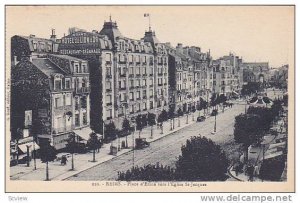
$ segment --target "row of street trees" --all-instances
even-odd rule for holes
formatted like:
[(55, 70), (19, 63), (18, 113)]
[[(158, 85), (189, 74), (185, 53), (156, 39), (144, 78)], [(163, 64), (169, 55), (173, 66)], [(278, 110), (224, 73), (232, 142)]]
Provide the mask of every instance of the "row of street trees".
[(186, 141), (186, 144), (182, 146), (181, 151), (182, 152), (177, 161), (174, 168), (167, 166), (160, 165), (159, 163), (155, 164), (156, 165), (151, 164), (141, 167), (135, 167), (125, 172), (118, 172), (118, 180), (125, 181), (225, 181), (227, 178), (227, 169), (229, 165), (229, 161), (219, 145), (217, 145), (211, 140), (204, 137), (198, 137), (192, 137)]
[(249, 107), (246, 114), (241, 114), (235, 117), (234, 134), (234, 138), (237, 143), (242, 143), (244, 148), (244, 163), (248, 163), (248, 149), (250, 145), (255, 144), (260, 144), (262, 141), (264, 135), (269, 131), (272, 124), (277, 119), (279, 115), (282, 110), (282, 100), (274, 100), (271, 108), (253, 107)]

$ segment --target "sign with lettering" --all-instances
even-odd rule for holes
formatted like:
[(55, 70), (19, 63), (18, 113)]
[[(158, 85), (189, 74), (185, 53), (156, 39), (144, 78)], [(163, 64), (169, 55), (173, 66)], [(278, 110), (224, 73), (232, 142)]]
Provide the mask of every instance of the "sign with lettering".
[(63, 49), (59, 50), (60, 54), (64, 54), (64, 55), (68, 54), (73, 55), (80, 55), (95, 54), (101, 54), (101, 49), (97, 48), (93, 49)]
[(32, 110), (29, 110), (25, 111), (25, 120), (24, 124), (25, 128), (27, 128), (32, 125)]
[(41, 118), (47, 118), (48, 116), (48, 114), (47, 109), (38, 109), (38, 117)]

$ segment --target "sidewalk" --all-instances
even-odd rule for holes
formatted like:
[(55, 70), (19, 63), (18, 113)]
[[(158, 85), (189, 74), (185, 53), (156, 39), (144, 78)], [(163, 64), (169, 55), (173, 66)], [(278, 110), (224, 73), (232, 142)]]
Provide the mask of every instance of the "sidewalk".
[[(282, 154), (282, 151), (278, 151), (277, 147), (273, 147), (275, 146), (279, 146), (284, 144), (284, 142), (280, 142), (278, 143), (276, 142), (276, 138), (282, 137), (280, 135), (276, 136), (274, 135), (270, 135), (268, 136), (264, 136), (264, 148), (263, 145), (257, 146), (250, 146), (248, 152), (248, 163), (250, 163), (250, 165), (257, 166), (259, 171), (264, 158), (271, 157), (269, 156), (274, 157)], [(235, 170), (232, 168), (234, 168), (234, 164), (229, 168), (228, 172), (231, 177), (239, 181), (249, 181), (249, 176), (245, 174), (245, 172), (240, 173), (236, 174)], [(253, 178), (253, 182), (262, 182), (263, 180), (259, 178), (254, 176)], [(240, 160), (243, 160), (244, 156), (245, 155), (241, 155)]]
[[(111, 145), (116, 146), (121, 145), (122, 141), (126, 141), (126, 136), (115, 140), (111, 143), (105, 144), (100, 148), (100, 152), (96, 154), (96, 162), (92, 162), (92, 153), (80, 154), (74, 154), (74, 164), (75, 168), (72, 172), (71, 167), (71, 157), (68, 157), (68, 161), (66, 165), (62, 166), (59, 161), (49, 162), (49, 176), (50, 180), (63, 180), (68, 178), (88, 169), (105, 162), (110, 160), (125, 153), (132, 151), (133, 144), (135, 139), (139, 136), (139, 132), (137, 131), (128, 136), (127, 135), (128, 149), (122, 149), (118, 151), (117, 156), (109, 155)], [(171, 130), (171, 122), (169, 121), (164, 122), (163, 127), (163, 134), (161, 134), (161, 129), (156, 126), (157, 125), (153, 126), (153, 136), (151, 139), (151, 127), (147, 127), (142, 130), (140, 134), (140, 138), (145, 138), (149, 142), (153, 142), (173, 133), (190, 125), (196, 122), (197, 117), (199, 113), (197, 110), (195, 113), (191, 113), (188, 117), (188, 124), (187, 121), (187, 116), (185, 115), (179, 118), (175, 118), (174, 130)], [(33, 165), (34, 165), (33, 160), (30, 162), (30, 166), (28, 167), (24, 164), (20, 164), (16, 166), (10, 167), (10, 176), (11, 180), (45, 180), (46, 175), (46, 163), (41, 163), (40, 159), (36, 159), (36, 165), (37, 169), (35, 171)], [(203, 110), (200, 114), (203, 115)], [(192, 115), (192, 114), (194, 114), (194, 120)]]

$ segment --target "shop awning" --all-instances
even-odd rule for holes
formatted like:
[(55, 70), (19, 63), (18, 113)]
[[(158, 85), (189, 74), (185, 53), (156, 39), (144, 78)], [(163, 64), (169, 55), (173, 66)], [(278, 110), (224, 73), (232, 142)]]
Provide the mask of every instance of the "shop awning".
[[(33, 142), (28, 142), (30, 143), (19, 144), (18, 147), (23, 153), (27, 153), (27, 146), (29, 146), (29, 150), (32, 151), (33, 151)], [(40, 148), (38, 144), (35, 143), (35, 150), (38, 150)]]
[(74, 133), (80, 137), (85, 140), (88, 140), (90, 138), (90, 134), (93, 132), (89, 127), (85, 127), (85, 128), (74, 130), (73, 131)]
[(239, 93), (235, 91), (233, 91), (231, 92), (237, 95), (239, 95)]
[[(91, 133), (93, 132), (90, 127), (84, 127), (86, 128), (76, 129), (78, 130), (73, 130), (73, 132), (84, 140), (89, 140), (90, 136)], [(101, 138), (102, 138), (102, 135), (97, 134), (98, 137)]]

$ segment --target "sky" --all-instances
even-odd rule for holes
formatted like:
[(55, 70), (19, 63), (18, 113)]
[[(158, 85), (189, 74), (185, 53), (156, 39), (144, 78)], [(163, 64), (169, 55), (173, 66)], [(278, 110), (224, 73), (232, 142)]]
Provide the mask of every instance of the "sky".
[(55, 28), (57, 36), (60, 39), (64, 34), (68, 34), (68, 27), (76, 27), (84, 29), (88, 31), (96, 30), (100, 31), (105, 20), (108, 21), (110, 14), (113, 21), (116, 21), (122, 34), (127, 37), (135, 39), (139, 39), (143, 37), (145, 32), (148, 28), (148, 18), (144, 18), (144, 13), (150, 13), (151, 26), (160, 42), (170, 42), (175, 47), (177, 43), (181, 43), (185, 46), (200, 46), (202, 51), (207, 52), (209, 48), (214, 59), (218, 58), (231, 52), (242, 57), (245, 62), (269, 62), (271, 67), (276, 67), (286, 64), (292, 64), (294, 60), (294, 7), (290, 6), (6, 6), (6, 35), (7, 39), (14, 35), (25, 35), (34, 34), (38, 37), (49, 38), (51, 33), (51, 28)]

